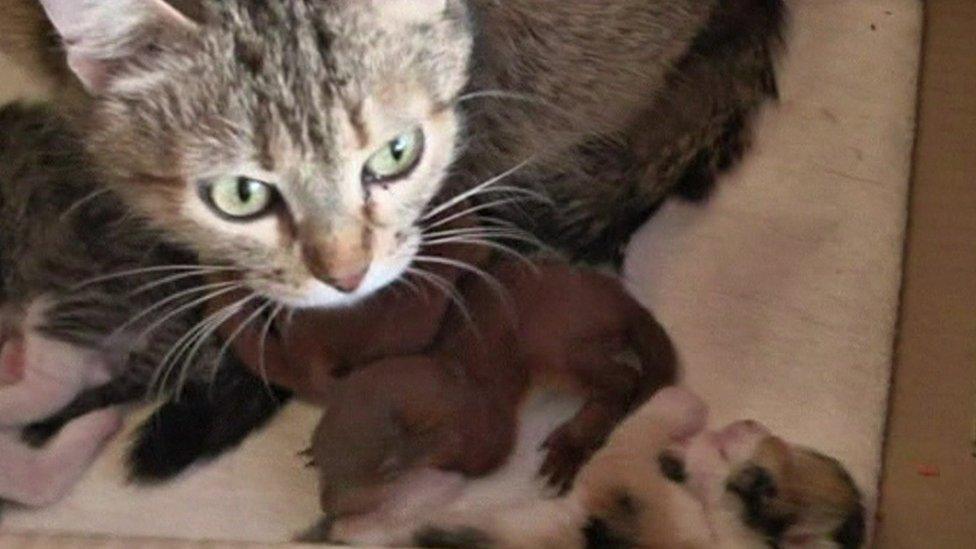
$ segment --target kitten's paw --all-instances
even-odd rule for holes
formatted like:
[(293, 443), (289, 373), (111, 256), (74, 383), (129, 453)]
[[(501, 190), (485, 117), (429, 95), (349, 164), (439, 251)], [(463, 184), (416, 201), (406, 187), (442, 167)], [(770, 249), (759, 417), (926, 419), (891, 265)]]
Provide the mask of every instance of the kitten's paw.
[(123, 415), (120, 410), (113, 408), (109, 408), (90, 413), (75, 420), (68, 425), (86, 433), (94, 440), (104, 441), (113, 436), (120, 431), (123, 425)]
[(0, 339), (0, 387), (7, 385), (13, 385), (21, 381), (24, 377), (26, 368), (25, 349), (23, 338), (19, 337), (11, 337), (6, 339)]
[(117, 408), (108, 408), (80, 417), (74, 421), (83, 426), (91, 435), (96, 440), (105, 440), (112, 437), (122, 429), (123, 419), (122, 412)]
[(666, 422), (671, 432), (671, 436), (676, 440), (687, 439), (703, 430), (707, 422), (708, 410), (703, 400), (688, 389), (674, 386), (662, 389), (656, 393), (646, 405), (634, 414), (638, 417), (646, 415), (653, 416), (655, 420)]

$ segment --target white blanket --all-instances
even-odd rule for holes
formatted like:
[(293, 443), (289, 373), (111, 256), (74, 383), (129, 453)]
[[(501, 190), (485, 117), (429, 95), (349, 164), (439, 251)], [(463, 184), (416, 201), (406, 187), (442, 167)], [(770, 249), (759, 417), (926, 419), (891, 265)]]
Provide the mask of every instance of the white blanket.
[[(792, 0), (793, 22), (781, 79), (782, 101), (762, 116), (754, 150), (736, 172), (722, 182), (715, 198), (703, 206), (669, 203), (634, 240), (627, 268), (629, 285), (662, 319), (679, 345), (689, 384), (707, 399), (719, 420), (746, 417), (758, 418), (791, 439), (833, 454), (846, 463), (871, 502), (876, 496), (898, 297), (915, 108), (922, 7), (917, 0)], [(58, 532), (282, 542), (317, 518), (314, 479), (297, 457), (316, 419), (312, 410), (293, 405), (264, 432), (252, 438), (238, 451), (167, 486), (150, 489), (126, 488), (121, 461), (126, 437), (117, 440), (68, 501), (40, 512), (8, 512), (0, 532)], [(532, 469), (531, 440), (526, 439), (525, 451), (511, 471), (480, 484), (497, 498), (514, 496)], [(0, 99), (11, 95), (11, 70), (0, 62)], [(552, 423), (555, 411), (543, 405), (541, 424)]]

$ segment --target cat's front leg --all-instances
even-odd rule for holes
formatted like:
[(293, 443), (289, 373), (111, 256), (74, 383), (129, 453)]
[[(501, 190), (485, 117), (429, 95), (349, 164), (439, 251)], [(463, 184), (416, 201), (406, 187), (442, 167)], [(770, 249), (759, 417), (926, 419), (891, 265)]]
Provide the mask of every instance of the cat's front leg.
[(108, 409), (91, 413), (72, 422), (48, 445), (40, 449), (28, 447), (11, 431), (0, 432), (0, 498), (31, 507), (41, 507), (55, 503), (64, 497), (85, 472), (108, 440), (122, 427), (122, 415), (117, 409)]

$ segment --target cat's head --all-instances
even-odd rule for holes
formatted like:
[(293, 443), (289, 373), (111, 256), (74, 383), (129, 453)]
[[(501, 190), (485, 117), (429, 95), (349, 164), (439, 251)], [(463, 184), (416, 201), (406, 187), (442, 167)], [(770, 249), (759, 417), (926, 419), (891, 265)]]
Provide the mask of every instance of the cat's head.
[(252, 290), (294, 306), (335, 306), (353, 302), (401, 277), (419, 247), (421, 222), (453, 161), (460, 127), (455, 101), (466, 83), (471, 40), (467, 15), (459, 0), (98, 0), (43, 0), (43, 5), (62, 36), (71, 67), (95, 98), (89, 131), (91, 145), (113, 183), (137, 212), (200, 255), (202, 263), (237, 267)]

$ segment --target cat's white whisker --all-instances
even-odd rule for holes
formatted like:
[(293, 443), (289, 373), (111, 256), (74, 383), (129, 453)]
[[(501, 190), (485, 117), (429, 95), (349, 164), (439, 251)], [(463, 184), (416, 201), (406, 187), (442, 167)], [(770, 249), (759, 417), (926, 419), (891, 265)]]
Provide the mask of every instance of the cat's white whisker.
[(492, 216), (484, 215), (479, 215), (478, 221), (482, 226), (493, 227), (502, 227), (523, 230), (519, 225), (508, 220)]
[(437, 237), (471, 233), (490, 232), (501, 232), (505, 233), (530, 235), (532, 234), (517, 228), (486, 226), (480, 225), (478, 226), (442, 230), (438, 231), (424, 231), (423, 235), (426, 237)]
[(480, 194), (491, 193), (502, 193), (521, 194), (540, 203), (555, 207), (555, 200), (552, 198), (540, 192), (524, 187), (519, 187), (507, 185), (496, 185), (482, 191)]
[(60, 221), (64, 221), (85, 204), (111, 192), (111, 190), (107, 188), (102, 188), (92, 192), (78, 200), (64, 211), (59, 217)]
[(202, 346), (219, 327), (232, 316), (248, 301), (255, 296), (251, 292), (247, 297), (225, 306), (207, 316), (188, 331), (174, 347), (180, 347), (179, 351), (171, 357), (171, 363), (166, 370), (166, 374), (160, 381), (160, 389), (165, 388), (170, 377), (177, 368), (183, 357), (182, 366), (178, 375), (177, 382), (174, 386), (174, 393), (176, 400), (180, 398), (187, 368), (190, 361), (199, 351)]
[[(80, 282), (68, 289), (71, 291), (76, 291), (95, 284), (127, 277), (148, 274), (164, 272), (185, 271), (195, 270), (201, 268), (201, 265), (186, 264), (184, 265), (171, 265), (147, 267), (106, 274), (91, 278)], [(219, 267), (220, 270), (238, 270), (237, 268), (231, 267)], [(218, 269), (218, 267), (213, 268)]]
[(398, 283), (402, 284), (410, 289), (414, 295), (426, 301), (428, 297), (427, 293), (422, 290), (422, 288), (412, 281), (406, 277), (402, 276), (394, 280), (394, 283)]
[(422, 219), (429, 219), (467, 200), (472, 200), (477, 197), (486, 196), (493, 194), (506, 195), (513, 200), (526, 201), (530, 200), (544, 204), (551, 207), (555, 205), (554, 200), (538, 192), (525, 188), (506, 185), (493, 185), (474, 188), (463, 196), (463, 200), (451, 199), (450, 204), (446, 203), (436, 206), (437, 211), (428, 212)]
[[(184, 385), (187, 373), (193, 364), (193, 360), (199, 353), (201, 349), (224, 323), (228, 321), (236, 314), (249, 302), (259, 296), (252, 291), (248, 296), (221, 309), (210, 323), (199, 332), (196, 337), (196, 343), (189, 348), (183, 358), (179, 376), (175, 385), (179, 395)], [(221, 365), (219, 357), (215, 357), (211, 370), (211, 374), (209, 382), (211, 385), (216, 382), (216, 375)]]
[(257, 319), (267, 310), (275, 306), (275, 302), (270, 299), (265, 298), (265, 303), (255, 309), (255, 311), (250, 315), (226, 338), (217, 355), (215, 363), (219, 364), (224, 356), (230, 348), (236, 338), (240, 336), (250, 323)]
[(448, 217), (437, 220), (425, 227), (425, 229), (431, 229), (439, 227), (452, 222), (460, 218), (477, 213), (484, 210), (519, 202), (519, 199), (507, 198), (479, 204), (456, 213), (452, 214)]
[[(278, 304), (273, 311), (269, 315), (262, 328), (260, 339), (259, 350), (260, 354), (259, 359), (259, 374), (266, 388), (270, 389), (270, 383), (267, 376), (266, 359), (266, 345), (270, 330), (275, 320), (281, 313), (286, 308), (286, 304)], [(269, 396), (274, 396), (269, 389)]]
[(467, 245), (478, 245), (490, 248), (511, 256), (522, 262), (533, 271), (538, 272), (538, 267), (533, 261), (523, 254), (515, 250), (496, 241), (468, 237), (464, 238), (447, 239), (440, 241), (424, 242), (428, 246), (434, 246), (458, 244)]
[(421, 263), (426, 263), (439, 264), (454, 267), (468, 272), (479, 277), (486, 282), (507, 306), (511, 306), (511, 299), (505, 287), (496, 278), (486, 271), (462, 261), (446, 258), (432, 256), (416, 255), (415, 261)]
[[(150, 290), (154, 288), (188, 278), (220, 272), (225, 272), (227, 269), (223, 267), (202, 267), (200, 269), (168, 276), (160, 280), (144, 284), (129, 292), (128, 296), (135, 296)], [(235, 268), (235, 271), (243, 271), (243, 269)]]
[(418, 267), (409, 267), (406, 271), (407, 273), (422, 279), (435, 289), (440, 291), (457, 306), (468, 323), (473, 325), (473, 319), (463, 297), (452, 284), (442, 277), (433, 273), (428, 272)]
[[(169, 372), (175, 365), (175, 360), (185, 352), (185, 347), (193, 342), (195, 334), (208, 325), (217, 316), (226, 309), (226, 307), (206, 316), (191, 327), (171, 346), (169, 351), (164, 355), (148, 386), (150, 391), (155, 387), (160, 397), (166, 390), (166, 382), (169, 376)], [(216, 291), (180, 308), (184, 310), (194, 307), (218, 296), (239, 289), (242, 285)]]
[(190, 303), (182, 305), (168, 312), (161, 318), (151, 324), (136, 336), (133, 340), (138, 342), (161, 326), (181, 313), (207, 300), (232, 291), (243, 286), (242, 282), (227, 282), (211, 283), (181, 291), (156, 302), (138, 313), (116, 329), (109, 335), (109, 339), (117, 337), (127, 329), (155, 311), (160, 309), (173, 302), (203, 292), (210, 292), (216, 290), (221, 290), (214, 293), (209, 293), (204, 297)]
[(412, 268), (409, 273), (424, 279), (430, 284), (436, 288), (440, 289), (448, 299), (452, 301), (463, 318), (464, 322), (480, 340), (482, 333), (477, 325), (466, 301), (455, 286), (442, 277), (419, 268)]
[(545, 248), (544, 243), (529, 233), (524, 231), (504, 229), (480, 228), (475, 228), (467, 230), (443, 231), (422, 235), (422, 242), (425, 244), (449, 238), (462, 237), (489, 238), (501, 239), (522, 242), (535, 245), (540, 248)]
[[(251, 322), (258, 318), (265, 310), (274, 305), (273, 301), (264, 297), (265, 302), (254, 310), (224, 341), (216, 355), (211, 373), (211, 383), (215, 383), (217, 372), (221, 365), (224, 356), (232, 345), (234, 340), (244, 331)], [(183, 375), (188, 368), (194, 355), (198, 352), (199, 348), (211, 335), (236, 314), (251, 300), (262, 298), (257, 294), (252, 292), (248, 297), (232, 305), (230, 311), (207, 333), (201, 335), (196, 348), (184, 359)], [(179, 381), (177, 385), (183, 385)]]
[(495, 184), (512, 175), (530, 163), (536, 157), (532, 156), (506, 171), (451, 198), (434, 208), (422, 217), (422, 220), (427, 220), (447, 210), (481, 192), (485, 189)]
[(460, 104), (467, 101), (478, 99), (499, 99), (519, 101), (548, 108), (552, 111), (568, 118), (572, 118), (572, 113), (550, 102), (538, 97), (528, 94), (503, 90), (481, 90), (461, 95), (456, 98), (455, 104)]

